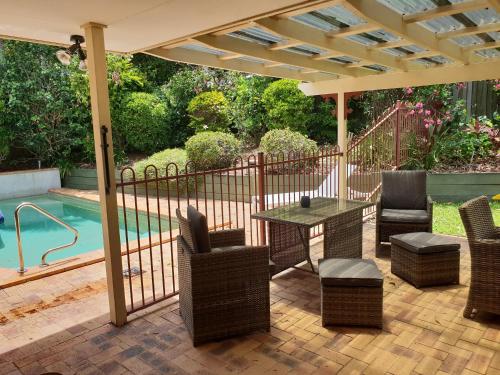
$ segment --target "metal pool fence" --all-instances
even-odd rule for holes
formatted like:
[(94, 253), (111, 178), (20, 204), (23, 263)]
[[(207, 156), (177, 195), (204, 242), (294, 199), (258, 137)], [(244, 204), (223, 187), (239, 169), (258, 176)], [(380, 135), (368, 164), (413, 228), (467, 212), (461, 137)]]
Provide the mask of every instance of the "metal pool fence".
[[(299, 201), (302, 194), (314, 197), (337, 197), (339, 189), (338, 171), (340, 154), (336, 146), (328, 146), (310, 154), (258, 154), (237, 158), (229, 168), (198, 172), (192, 163), (182, 166), (171, 163), (161, 170), (153, 165), (147, 166), (144, 171), (135, 171), (129, 167), (122, 169), (117, 187), (125, 228), (125, 238), (123, 264), (129, 314), (178, 294), (176, 247), (177, 228), (175, 212), (178, 207), (184, 212), (188, 205), (192, 205), (206, 216), (210, 230), (245, 228), (247, 244), (266, 244), (266, 224), (250, 218), (253, 213)], [(348, 199), (375, 200), (380, 188), (380, 170), (397, 168), (405, 157), (405, 151), (402, 140), (408, 134), (417, 132), (417, 121), (406, 115), (406, 109), (400, 103), (385, 113), (371, 128), (350, 144), (347, 155), (348, 169)], [(321, 236), (322, 227), (312, 228), (311, 237)], [(129, 227), (134, 228), (136, 235), (130, 238), (127, 233)], [(139, 221), (139, 211), (147, 216), (147, 221)]]

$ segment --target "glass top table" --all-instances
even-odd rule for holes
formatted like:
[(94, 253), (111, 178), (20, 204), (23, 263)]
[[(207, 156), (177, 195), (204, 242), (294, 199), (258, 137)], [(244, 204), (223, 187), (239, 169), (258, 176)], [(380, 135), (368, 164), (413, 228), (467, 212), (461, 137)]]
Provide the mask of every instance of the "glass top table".
[(364, 209), (374, 205), (373, 203), (360, 201), (334, 198), (317, 197), (311, 199), (310, 207), (306, 208), (301, 207), (299, 202), (255, 213), (251, 215), (252, 218), (279, 223), (298, 225), (311, 228), (327, 221), (337, 216), (345, 214), (351, 211), (355, 211)]
[(252, 218), (268, 222), (268, 228), (270, 257), (274, 264), (272, 276), (291, 267), (295, 267), (304, 260), (308, 262), (312, 271), (316, 272), (315, 268), (311, 261), (309, 241), (310, 237), (310, 229), (319, 225), (323, 225), (323, 258), (362, 258), (362, 225), (363, 209), (373, 206), (374, 203), (343, 199), (321, 197), (311, 198), (310, 207), (306, 208), (301, 207), (300, 203), (295, 203), (252, 214)]

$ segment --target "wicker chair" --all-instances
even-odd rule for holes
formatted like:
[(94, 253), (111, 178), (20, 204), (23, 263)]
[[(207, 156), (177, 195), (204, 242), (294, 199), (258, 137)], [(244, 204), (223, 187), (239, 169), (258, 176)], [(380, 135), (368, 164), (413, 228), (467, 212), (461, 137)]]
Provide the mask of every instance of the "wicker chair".
[(208, 233), (210, 247), (209, 251), (198, 252), (196, 238), (199, 232), (192, 222), (182, 216), (178, 208), (177, 215), (181, 233), (177, 238), (180, 312), (195, 346), (205, 342), (247, 333), (259, 329), (270, 330), (269, 249), (265, 246), (245, 246), (245, 229), (222, 230)]
[(376, 204), (376, 257), (390, 256), (390, 246), (383, 244), (389, 242), (389, 237), (393, 235), (416, 232), (432, 232), (432, 212), (433, 204), (431, 199), (426, 192), (426, 171), (382, 171), (382, 180), (381, 195)]
[(500, 314), (500, 227), (495, 227), (491, 210), (489, 206), (487, 197), (482, 196), (467, 202), (460, 207), (459, 210), (466, 232), (470, 249), (471, 259), (471, 279), (468, 300), (463, 315), (467, 318), (472, 318), (474, 310)]

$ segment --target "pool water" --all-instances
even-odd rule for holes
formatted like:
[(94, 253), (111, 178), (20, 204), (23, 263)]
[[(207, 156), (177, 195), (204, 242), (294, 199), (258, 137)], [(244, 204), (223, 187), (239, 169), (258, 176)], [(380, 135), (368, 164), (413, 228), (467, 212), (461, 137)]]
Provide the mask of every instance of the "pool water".
[[(48, 193), (50, 194), (4, 200), (0, 200), (0, 209), (3, 213), (5, 218), (4, 223), (0, 225), (0, 268), (19, 268), (19, 261), (14, 216), (15, 209), (21, 202), (30, 202), (41, 207), (76, 229), (80, 233), (77, 243), (71, 247), (65, 248), (48, 255), (47, 260), (49, 264), (54, 261), (104, 248), (103, 243), (100, 208), (98, 202)], [(71, 242), (74, 237), (73, 233), (40, 213), (26, 206), (20, 212), (21, 234), (25, 267), (32, 267), (40, 264), (42, 254), (51, 248)], [(137, 230), (134, 211), (129, 211), (127, 215), (128, 237), (130, 242), (137, 239)], [(149, 236), (146, 214), (139, 214), (139, 237), (144, 238)], [(119, 208), (120, 233), (121, 243), (125, 243), (126, 234), (123, 216), (123, 209)], [(151, 236), (158, 234), (158, 218), (151, 218)], [(161, 218), (161, 231), (168, 231), (168, 218)]]

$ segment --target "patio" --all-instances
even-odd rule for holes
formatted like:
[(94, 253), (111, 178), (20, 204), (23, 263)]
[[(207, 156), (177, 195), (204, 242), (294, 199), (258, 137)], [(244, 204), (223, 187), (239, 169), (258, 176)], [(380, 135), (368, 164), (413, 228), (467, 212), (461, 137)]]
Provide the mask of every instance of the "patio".
[[(161, 303), (132, 316), (128, 325), (119, 329), (108, 323), (104, 266), (99, 264), (3, 290), (0, 295), (1, 336), (0, 374), (38, 374), (51, 371), (67, 374), (133, 373), (140, 374), (176, 373), (207, 374), (240, 373), (244, 374), (289, 373), (443, 374), (500, 374), (500, 323), (498, 317), (483, 315), (474, 320), (462, 318), (462, 313), (466, 300), (470, 274), (470, 258), (466, 241), (461, 238), (461, 285), (430, 288), (418, 290), (391, 274), (389, 260), (375, 259), (384, 274), (384, 330), (345, 327), (321, 328), (318, 280), (317, 275), (293, 269), (277, 275), (271, 282), (271, 333), (261, 332), (194, 348), (179, 315), (179, 306), (176, 298)], [(364, 224), (364, 257), (374, 258), (374, 224)], [(322, 240), (313, 241), (312, 254), (315, 262), (322, 251)]]
[[(296, 79), (304, 94), (336, 101), (338, 159), (337, 198), (348, 198), (349, 150), (347, 120), (349, 98), (363, 91), (496, 79), (500, 76), (498, 30), (499, 0), (442, 1), (338, 0), (214, 1), (176, 1), (82, 2), (70, 7), (60, 0), (47, 4), (30, 0), (8, 3), (0, 16), (1, 38), (67, 46), (71, 34), (85, 34), (85, 45), (79, 56), (88, 71), (99, 194), (92, 198), (100, 202), (103, 231), (104, 263), (98, 263), (0, 290), (0, 374), (160, 374), (262, 374), (266, 373), (329, 374), (500, 374), (500, 317), (481, 313), (472, 320), (462, 317), (470, 286), (471, 260), (466, 238), (453, 238), (460, 243), (460, 284), (417, 289), (390, 273), (391, 260), (375, 257), (377, 232), (373, 223), (363, 223), (363, 258), (373, 259), (383, 274), (383, 329), (321, 326), (319, 279), (315, 274), (291, 268), (275, 276), (270, 283), (271, 332), (258, 331), (247, 335), (194, 347), (179, 312), (179, 298), (174, 281), (158, 300), (154, 290), (155, 278), (175, 280), (173, 250), (170, 261), (172, 271), (153, 267), (153, 255), (143, 262), (148, 276), (152, 281), (153, 299), (145, 300), (142, 276), (124, 280), (124, 269), (132, 274), (131, 264), (125, 265), (119, 231), (120, 188), (144, 182), (116, 182), (106, 60), (107, 51), (129, 54), (140, 52), (168, 60), (260, 75)], [(323, 257), (323, 236), (311, 241), (312, 263)], [(225, 226), (223, 202), (220, 223), (213, 205), (214, 225)], [(267, 255), (261, 264), (267, 289)], [(142, 300), (134, 306), (131, 296), (142, 293)], [(258, 176), (263, 177), (264, 164), (257, 161), (252, 168), (261, 167)], [(400, 155), (399, 143), (387, 145)], [(262, 224), (259, 243), (266, 243)], [(258, 211), (266, 210), (262, 194)], [(78, 43), (62, 53), (73, 53)], [(171, 229), (170, 250), (175, 248)], [(488, 275), (497, 282), (495, 270)], [(393, 129), (399, 134), (399, 120)]]

